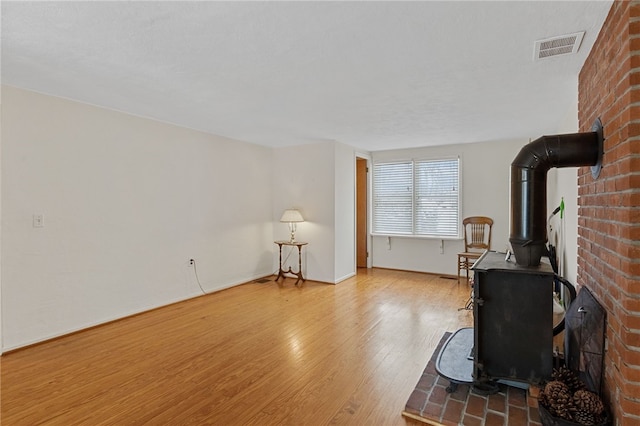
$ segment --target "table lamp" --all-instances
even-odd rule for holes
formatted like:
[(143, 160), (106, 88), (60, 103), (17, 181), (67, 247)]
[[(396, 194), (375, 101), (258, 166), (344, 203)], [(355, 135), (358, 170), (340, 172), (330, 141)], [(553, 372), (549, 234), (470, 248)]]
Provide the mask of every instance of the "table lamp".
[(295, 209), (289, 209), (285, 210), (279, 222), (284, 222), (288, 223), (290, 231), (290, 243), (295, 242), (296, 223), (305, 221), (299, 211)]

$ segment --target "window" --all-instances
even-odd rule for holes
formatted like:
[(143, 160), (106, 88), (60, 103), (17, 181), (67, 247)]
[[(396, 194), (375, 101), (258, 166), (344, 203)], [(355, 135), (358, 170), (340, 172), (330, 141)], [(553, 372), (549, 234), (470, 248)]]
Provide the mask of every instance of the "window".
[(459, 238), (459, 159), (421, 160), (373, 164), (373, 233), (391, 235), (422, 236), (440, 238)]

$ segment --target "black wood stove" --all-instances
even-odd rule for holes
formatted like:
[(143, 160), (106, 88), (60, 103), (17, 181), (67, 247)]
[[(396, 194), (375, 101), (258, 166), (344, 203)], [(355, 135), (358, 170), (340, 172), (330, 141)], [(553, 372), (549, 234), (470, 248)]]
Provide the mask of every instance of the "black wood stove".
[(551, 376), (553, 365), (553, 305), (554, 273), (550, 264), (542, 262), (536, 266), (520, 266), (513, 259), (506, 260), (506, 254), (488, 251), (473, 265), (474, 277), (474, 363), (473, 374), (474, 382), (481, 383), (503, 379), (520, 381), (535, 384), (540, 384)]

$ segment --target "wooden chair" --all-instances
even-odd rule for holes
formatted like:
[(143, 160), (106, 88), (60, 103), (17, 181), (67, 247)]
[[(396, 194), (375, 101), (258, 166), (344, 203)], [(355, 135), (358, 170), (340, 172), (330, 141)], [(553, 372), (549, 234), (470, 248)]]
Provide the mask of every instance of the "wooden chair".
[(481, 216), (468, 217), (463, 220), (464, 242), (464, 252), (458, 253), (458, 270), (457, 277), (459, 282), (461, 269), (466, 269), (466, 274), (467, 282), (469, 282), (469, 270), (475, 262), (485, 251), (490, 249), (491, 245), (491, 233), (493, 222), (492, 218)]

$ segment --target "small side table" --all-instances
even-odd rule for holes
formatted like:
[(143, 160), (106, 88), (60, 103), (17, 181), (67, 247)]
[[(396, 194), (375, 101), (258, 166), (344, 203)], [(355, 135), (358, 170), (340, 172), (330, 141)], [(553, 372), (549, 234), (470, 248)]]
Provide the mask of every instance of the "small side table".
[[(309, 244), (305, 242), (301, 242), (293, 241), (295, 242), (285, 241), (275, 241), (274, 243), (279, 246), (279, 270), (278, 275), (275, 281), (277, 282), (280, 277), (285, 278), (287, 273), (295, 275), (297, 278), (295, 285), (298, 285), (299, 280), (306, 281), (303, 275), (302, 270), (302, 247)], [(298, 272), (294, 272), (290, 265), (287, 271), (283, 270), (282, 257), (282, 246), (294, 246), (298, 248), (298, 266), (299, 264)]]

